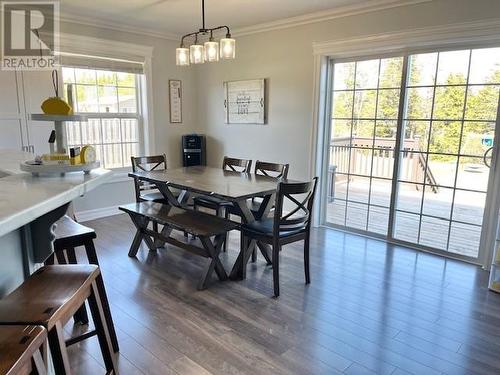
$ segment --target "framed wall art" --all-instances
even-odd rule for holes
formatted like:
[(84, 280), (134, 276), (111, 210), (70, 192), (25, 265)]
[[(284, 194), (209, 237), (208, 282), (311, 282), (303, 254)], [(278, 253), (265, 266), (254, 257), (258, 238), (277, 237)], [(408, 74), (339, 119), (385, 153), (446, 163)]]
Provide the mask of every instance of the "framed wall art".
[(230, 124), (265, 124), (266, 120), (266, 94), (265, 79), (256, 79), (252, 80), (228, 81), (223, 84), (225, 96), (224, 104), (225, 116), (225, 123)]

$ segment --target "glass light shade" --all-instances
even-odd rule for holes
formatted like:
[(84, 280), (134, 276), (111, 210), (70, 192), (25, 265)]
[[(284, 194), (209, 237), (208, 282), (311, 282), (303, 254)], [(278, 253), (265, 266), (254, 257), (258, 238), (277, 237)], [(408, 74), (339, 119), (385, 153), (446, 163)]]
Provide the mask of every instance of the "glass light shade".
[(218, 42), (212, 41), (208, 41), (204, 43), (205, 56), (205, 60), (209, 62), (215, 62), (219, 60), (219, 46)]
[(204, 63), (204, 49), (203, 45), (202, 45), (195, 44), (190, 46), (190, 60), (191, 64), (200, 64)]
[(220, 58), (223, 59), (234, 59), (235, 57), (235, 39), (229, 38), (222, 38), (220, 41)]
[(190, 53), (188, 48), (184, 48), (180, 47), (182, 48), (176, 48), (176, 65), (179, 66), (188, 66), (190, 65), (190, 61), (189, 57)]

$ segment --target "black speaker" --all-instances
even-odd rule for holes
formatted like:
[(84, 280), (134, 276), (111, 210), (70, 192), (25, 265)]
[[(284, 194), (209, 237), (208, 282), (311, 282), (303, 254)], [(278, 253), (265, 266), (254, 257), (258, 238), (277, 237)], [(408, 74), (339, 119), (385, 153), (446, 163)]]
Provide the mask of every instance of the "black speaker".
[(206, 146), (205, 135), (191, 134), (189, 135), (182, 135), (182, 158), (184, 167), (206, 165)]

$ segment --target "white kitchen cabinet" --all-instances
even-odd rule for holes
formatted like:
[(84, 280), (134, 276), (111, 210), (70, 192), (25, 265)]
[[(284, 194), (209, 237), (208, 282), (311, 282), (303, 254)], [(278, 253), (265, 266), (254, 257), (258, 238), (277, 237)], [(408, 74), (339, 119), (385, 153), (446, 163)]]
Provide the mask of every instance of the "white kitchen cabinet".
[(26, 126), (24, 108), (24, 99), (22, 91), (19, 89), (21, 85), (20, 83), (21, 79), (20, 73), (13, 71), (0, 71), (0, 147), (13, 148), (19, 149), (26, 144)]
[(52, 83), (51, 71), (0, 71), (0, 147), (4, 148), (21, 149), (33, 152), (37, 154), (47, 153), (49, 149), (47, 141), (53, 128), (53, 123), (49, 122), (30, 121), (28, 116), (32, 113), (42, 113), (41, 106), (42, 102), (47, 98), (55, 95)]
[(48, 139), (51, 132), (54, 128), (53, 122), (30, 121), (29, 114), (35, 113), (42, 113), (41, 105), (44, 100), (55, 95), (52, 83), (51, 71), (22, 71), (23, 81), (23, 86), (25, 97), (25, 102), (27, 118), (26, 120), (29, 143), (34, 149), (35, 154), (49, 153)]

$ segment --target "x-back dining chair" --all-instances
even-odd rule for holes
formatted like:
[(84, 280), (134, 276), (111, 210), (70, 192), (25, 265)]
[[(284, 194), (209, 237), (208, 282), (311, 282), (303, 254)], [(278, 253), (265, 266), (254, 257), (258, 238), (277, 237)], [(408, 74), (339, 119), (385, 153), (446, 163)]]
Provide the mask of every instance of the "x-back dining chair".
[[(202, 207), (214, 210), (217, 216), (227, 218), (227, 214), (225, 212), (225, 208), (232, 206), (232, 203), (215, 197), (204, 196), (200, 196), (193, 199), (193, 207), (195, 211), (200, 207)], [(224, 156), (222, 167), (223, 170), (241, 173), (250, 173), (252, 162), (252, 160), (246, 159), (241, 159)], [(223, 247), (224, 253), (227, 249), (227, 235)]]
[[(132, 172), (145, 171), (159, 171), (167, 169), (167, 165), (166, 154), (161, 155), (132, 157), (131, 158)], [(137, 202), (150, 201), (164, 203), (168, 203), (164, 197), (156, 188), (153, 184), (134, 178), (135, 193)]]
[[(281, 182), (278, 184), (274, 214), (272, 218), (265, 218), (252, 223), (242, 224), (241, 229), (242, 235), (241, 244), (242, 259), (243, 263), (242, 267), (246, 267), (247, 261), (250, 255), (248, 250), (255, 241), (263, 242), (272, 246), (272, 258), (273, 274), (274, 296), (278, 297), (280, 293), (279, 284), (279, 257), (281, 246), (302, 240), (304, 240), (304, 268), (306, 285), (310, 283), (309, 257), (309, 244), (312, 213), (314, 199), (318, 178), (315, 176), (311, 182), (295, 183)], [(290, 211), (284, 211), (285, 201), (287, 208), (291, 206)]]

